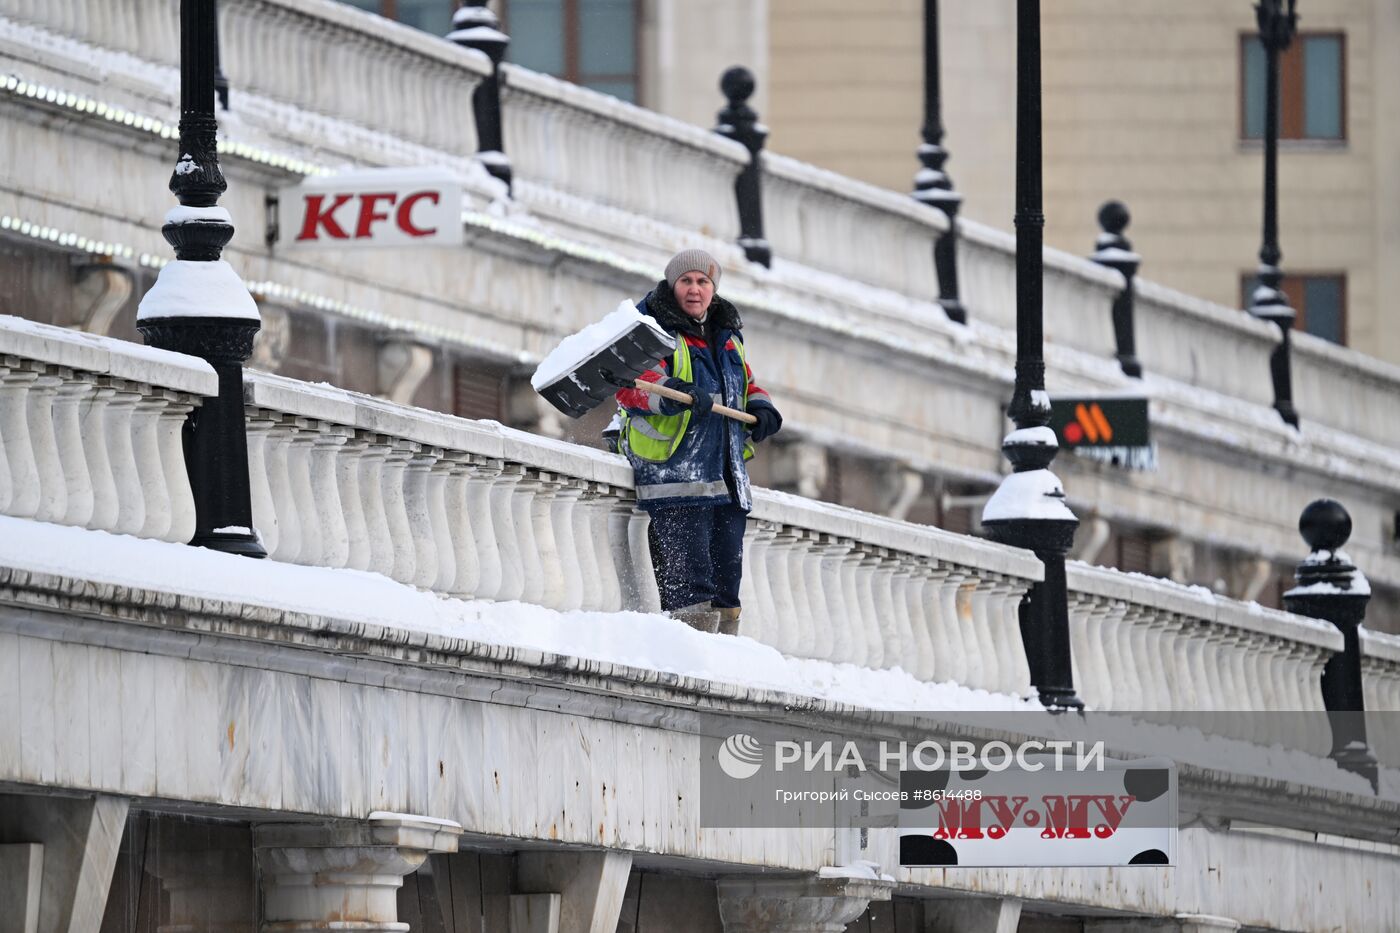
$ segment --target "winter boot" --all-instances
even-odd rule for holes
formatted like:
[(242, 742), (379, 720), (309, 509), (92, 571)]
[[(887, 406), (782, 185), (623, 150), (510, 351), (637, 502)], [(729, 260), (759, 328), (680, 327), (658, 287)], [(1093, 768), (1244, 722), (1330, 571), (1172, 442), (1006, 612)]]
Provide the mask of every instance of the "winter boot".
[(738, 635), (741, 607), (726, 607), (718, 610), (719, 614), (718, 633), (733, 636)]
[(682, 621), (698, 631), (710, 633), (717, 632), (720, 620), (720, 611), (712, 609), (709, 601), (705, 601), (669, 611), (670, 617)]

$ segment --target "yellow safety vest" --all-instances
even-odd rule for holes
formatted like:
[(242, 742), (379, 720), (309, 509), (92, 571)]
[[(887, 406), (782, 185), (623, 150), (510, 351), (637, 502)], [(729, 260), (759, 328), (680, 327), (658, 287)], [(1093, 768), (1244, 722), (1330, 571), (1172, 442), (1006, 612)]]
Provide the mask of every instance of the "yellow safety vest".
[[(656, 414), (636, 415), (623, 409), (623, 425), (621, 436), (628, 449), (639, 458), (652, 462), (667, 462), (679, 448), (689, 425), (692, 413), (688, 404), (680, 413), (673, 415)], [(692, 382), (693, 372), (689, 347), (682, 334), (677, 340), (677, 346), (672, 358), (670, 373), (673, 377), (688, 382)], [(747, 408), (748, 384), (745, 351), (741, 340), (732, 338), (744, 367), (742, 408)], [(743, 454), (745, 462), (754, 455), (753, 443), (746, 438)]]

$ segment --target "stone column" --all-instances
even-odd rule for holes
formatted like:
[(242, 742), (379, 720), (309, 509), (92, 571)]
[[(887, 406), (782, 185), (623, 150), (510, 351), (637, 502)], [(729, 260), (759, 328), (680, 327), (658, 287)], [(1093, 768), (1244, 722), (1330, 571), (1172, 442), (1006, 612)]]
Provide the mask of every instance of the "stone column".
[(397, 892), (404, 876), (418, 869), (430, 854), (455, 852), (462, 827), (453, 822), (403, 814), (374, 814), (364, 823), (291, 823), (258, 825), (254, 829), (254, 846), (261, 871), (264, 899), (264, 933), (313, 933), (352, 929), (359, 933), (406, 933), (407, 925), (397, 920)]
[(718, 881), (719, 909), (725, 933), (844, 933), (846, 925), (864, 913), (872, 901), (890, 900), (893, 882), (861, 878), (806, 877), (732, 877)]

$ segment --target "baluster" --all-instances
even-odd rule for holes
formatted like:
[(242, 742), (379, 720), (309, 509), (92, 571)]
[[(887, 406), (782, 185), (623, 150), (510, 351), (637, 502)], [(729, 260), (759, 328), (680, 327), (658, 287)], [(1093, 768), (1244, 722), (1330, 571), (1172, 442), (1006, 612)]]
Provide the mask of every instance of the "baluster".
[(656, 583), (654, 567), (652, 562), (648, 538), (649, 516), (645, 511), (634, 508), (627, 527), (628, 532), (629, 552), (638, 589), (640, 611), (656, 613), (661, 611), (659, 590)]
[(903, 646), (900, 636), (891, 596), (892, 576), (896, 568), (894, 556), (888, 549), (880, 548), (872, 552), (876, 560), (869, 565), (869, 574), (874, 630), (878, 632), (881, 655), (879, 662), (871, 665), (888, 670), (896, 666), (907, 669), (907, 662), (903, 655)]
[(1130, 626), (1127, 620), (1128, 605), (1125, 601), (1115, 600), (1110, 603), (1101, 627), (1107, 669), (1112, 675), (1106, 685), (1106, 701), (1109, 709), (1128, 711), (1140, 709), (1139, 679), (1132, 676), (1131, 655), (1126, 649), (1129, 639)]
[(36, 373), (19, 368), (23, 363), (14, 357), (2, 357), (0, 361), (0, 437), (3, 435), (9, 475), (9, 495), (6, 513), (18, 517), (33, 517), (40, 502), (40, 482), (28, 425), (27, 398), (30, 387), (38, 378)]
[(284, 414), (284, 419), (292, 430), (286, 450), (286, 464), (291, 493), (294, 500), (300, 528), (300, 546), (294, 562), (305, 565), (317, 565), (321, 564), (324, 534), (311, 486), (311, 450), (317, 434), (306, 419)]
[(430, 471), (437, 458), (432, 448), (420, 446), (406, 464), (404, 472), (404, 502), (413, 553), (413, 568), (405, 581), (421, 588), (429, 588), (438, 576), (438, 560), (435, 523), (429, 507), (428, 488)]
[(472, 458), (473, 469), (467, 474), (467, 501), (472, 537), (479, 576), (476, 595), (480, 598), (503, 599), (502, 590), (505, 579), (503, 567), (507, 552), (505, 548), (508, 539), (513, 547), (513, 528), (502, 529), (496, 524), (497, 508), (494, 504), (496, 482), (502, 477), (503, 464), (501, 460)]
[(572, 481), (570, 520), (567, 530), (571, 537), (571, 542), (564, 550), (564, 555), (576, 555), (578, 563), (576, 568), (580, 590), (579, 597), (575, 608), (597, 611), (601, 608), (603, 571), (599, 556), (607, 549), (599, 546), (606, 538), (595, 539), (595, 497), (589, 482), (580, 479)]
[(414, 539), (414, 530), (408, 511), (406, 489), (408, 464), (420, 450), (420, 444), (393, 438), (381, 470), (381, 486), (393, 557), (391, 577), (399, 582), (412, 584), (416, 573), (417, 549)]
[(114, 531), (121, 534), (138, 534), (145, 522), (145, 506), (139, 470), (133, 445), (133, 415), (142, 397), (130, 384), (118, 379), (107, 379), (108, 385), (115, 391), (106, 408), (104, 423), (113, 476), (117, 492), (118, 513)]
[(946, 579), (946, 570), (933, 561), (927, 561), (911, 556), (906, 558), (906, 564), (910, 572), (910, 586), (906, 593), (906, 603), (917, 647), (918, 661), (916, 676), (922, 681), (932, 682), (936, 675), (936, 651), (933, 640), (933, 633), (937, 618), (937, 596), (942, 580)]
[(1002, 600), (1000, 617), (1002, 630), (1008, 632), (1007, 641), (1009, 646), (1015, 646), (1010, 650), (1007, 662), (1011, 667), (1003, 669), (1010, 671), (1008, 685), (1013, 686), (1012, 692), (1018, 696), (1029, 696), (1033, 688), (1031, 681), (1028, 657), (1024, 647), (1020, 626), (1020, 606), (1030, 587), (1029, 583), (1018, 581), (1003, 581), (1010, 587), (1010, 591)]
[(860, 666), (866, 665), (870, 652), (868, 642), (872, 636), (863, 625), (863, 609), (856, 580), (864, 555), (859, 542), (852, 542), (851, 549), (843, 555), (840, 570), (842, 597), (846, 612), (845, 628), (848, 638), (848, 652), (845, 656), (836, 658), (837, 662), (850, 663)]
[(448, 520), (446, 496), (447, 482), (454, 468), (452, 464), (444, 459), (446, 452), (440, 448), (434, 448), (435, 460), (430, 464), (427, 480), (427, 499), (437, 561), (437, 572), (434, 580), (426, 585), (440, 594), (452, 591), (458, 565), (452, 532)]
[(969, 648), (964, 642), (959, 618), (963, 601), (961, 597), (962, 586), (968, 575), (966, 571), (955, 566), (942, 565), (946, 570), (946, 575), (939, 584), (937, 598), (939, 609), (937, 615), (938, 627), (933, 633), (937, 666), (936, 682), (966, 683), (966, 658)]
[(143, 522), (138, 533), (142, 538), (163, 539), (169, 533), (171, 520), (169, 491), (166, 485), (165, 471), (160, 459), (159, 428), (160, 414), (166, 403), (158, 390), (147, 389), (133, 409), (131, 424), (132, 445), (136, 460), (145, 505)]
[(622, 608), (626, 611), (643, 611), (644, 593), (640, 578), (641, 571), (633, 555), (630, 530), (633, 522), (633, 501), (620, 493), (610, 504), (607, 516), (609, 543), (614, 565), (617, 570)]
[(250, 497), (255, 532), (269, 555), (275, 557), (279, 544), (278, 520), (271, 487), (268, 454), (269, 437), (273, 427), (275, 415), (262, 409), (250, 409), (247, 414), (247, 438), (249, 463)]
[[(108, 446), (107, 411), (116, 391), (99, 379), (92, 392), (80, 405), (79, 412), (84, 454), (93, 489), (93, 514), (86, 525), (89, 529), (112, 531), (117, 527), (119, 513), (119, 498)], [(0, 437), (5, 433), (0, 428)]]
[(522, 499), (528, 507), (527, 494), (517, 494), (516, 488), (524, 478), (524, 468), (518, 464), (502, 464), (499, 472), (493, 477), (490, 489), (491, 517), (494, 534), (500, 550), (501, 581), (495, 598), (502, 601), (521, 600), (525, 585), (522, 551), (522, 533), (517, 527), (516, 503)]
[(896, 656), (898, 667), (916, 677), (921, 663), (920, 647), (908, 606), (908, 592), (915, 584), (912, 578), (912, 568), (907, 555), (892, 552), (886, 575), (886, 595), (892, 611), (896, 641), (899, 646)]
[(1088, 709), (1106, 710), (1112, 708), (1112, 691), (1113, 669), (1108, 666), (1104, 651), (1104, 622), (1109, 610), (1109, 601), (1101, 597), (1071, 592), (1069, 602), (1073, 658), (1079, 666), (1079, 672), (1075, 674), (1076, 686)]
[(1024, 589), (1018, 588), (1011, 580), (999, 575), (991, 579), (988, 604), (988, 619), (991, 626), (994, 649), (991, 656), (995, 659), (995, 671), (987, 673), (998, 690), (1018, 695), (1030, 681), (1017, 681), (1018, 657), (1025, 658), (1019, 623), (1019, 603)]
[[(578, 481), (565, 477), (553, 477), (553, 501), (545, 518), (552, 528), (560, 572), (554, 575), (554, 586), (550, 588), (555, 597), (554, 607), (564, 611), (576, 610), (582, 607), (584, 594), (583, 571), (592, 560), (576, 546), (574, 532), (575, 514), (582, 491)], [(588, 570), (590, 575), (596, 575), (596, 566)]]
[(473, 469), (471, 455), (447, 451), (442, 462), (447, 471), (443, 487), (443, 506), (454, 562), (450, 584), (444, 591), (470, 598), (477, 597), (480, 590), (480, 569), (472, 527), (472, 517), (469, 499), (469, 476)]
[(774, 605), (773, 647), (785, 655), (794, 655), (797, 648), (799, 635), (796, 624), (791, 580), (789, 574), (791, 566), (788, 553), (793, 546), (795, 538), (790, 529), (778, 524), (775, 535), (768, 548), (766, 572)]
[(815, 532), (807, 532), (808, 543), (803, 553), (801, 586), (807, 595), (808, 610), (809, 616), (805, 626), (811, 635), (810, 657), (818, 659), (830, 658), (835, 623), (832, 617), (832, 607), (824, 592), (824, 572), (828, 535)]
[(613, 508), (613, 500), (620, 496), (606, 484), (594, 483), (587, 485), (583, 500), (587, 522), (588, 535), (585, 546), (591, 548), (598, 567), (598, 584), (597, 607), (602, 611), (613, 612), (622, 609), (621, 574), (613, 559), (609, 523)]
[(805, 585), (806, 575), (806, 564), (811, 560), (812, 540), (804, 529), (792, 528), (792, 543), (785, 551), (787, 566), (787, 577), (791, 588), (792, 614), (791, 618), (792, 654), (797, 657), (814, 658), (815, 634), (812, 625), (813, 612), (809, 593)]
[(853, 619), (853, 610), (846, 600), (845, 568), (847, 557), (854, 545), (851, 541), (824, 534), (824, 543), (820, 565), (822, 584), (823, 601), (826, 605), (830, 625), (819, 646), (823, 649), (822, 658), (836, 662), (846, 662), (853, 654), (853, 636), (851, 631)]
[(873, 589), (874, 571), (881, 561), (879, 548), (864, 547), (862, 558), (855, 572), (856, 591), (860, 603), (858, 626), (865, 636), (865, 655), (861, 665), (874, 669), (879, 669), (884, 666), (885, 648), (878, 611), (875, 605)]
[(293, 486), (288, 461), (294, 428), (284, 417), (278, 415), (270, 426), (264, 453), (273, 505), (277, 519), (277, 548), (275, 553), (269, 552), (276, 561), (295, 562), (302, 548), (302, 524), (293, 490)]
[(341, 499), (338, 464), (343, 457), (342, 448), (353, 434), (353, 429), (336, 425), (322, 424), (314, 435), (310, 453), (310, 485), (321, 531), (320, 566), (339, 568), (349, 566), (350, 543), (347, 512), (352, 507)]
[(366, 501), (361, 489), (361, 479), (364, 458), (369, 445), (360, 433), (352, 429), (346, 431), (334, 462), (334, 475), (338, 497), (342, 507), (347, 546), (344, 566), (351, 569), (366, 570), (371, 566), (370, 532), (366, 515)]
[(516, 486), (515, 513), (517, 534), (519, 534), (524, 584), (521, 601), (537, 605), (557, 605), (560, 589), (558, 570), (559, 557), (549, 517), (554, 490), (547, 475), (526, 469), (525, 478)]
[(968, 611), (963, 621), (963, 631), (965, 642), (969, 647), (967, 666), (967, 685), (990, 691), (998, 690), (994, 677), (996, 670), (996, 644), (1000, 633), (996, 632), (993, 627), (991, 601), (996, 580), (993, 575), (983, 572), (964, 583), (964, 588), (968, 593), (967, 603)]
[[(64, 381), (58, 388), (53, 405), (54, 430), (65, 482), (66, 510), (61, 520), (65, 524), (80, 527), (88, 527), (94, 513), (94, 485), (88, 466), (80, 420), (80, 408), (96, 390), (93, 384), (65, 370)], [(4, 490), (8, 469), (4, 462), (3, 442), (0, 442), (0, 490)], [(0, 513), (4, 511), (3, 501), (0, 501)], [(0, 500), (4, 499), (4, 492), (0, 491)]]
[(745, 567), (742, 588), (743, 618), (741, 631), (747, 636), (764, 644), (772, 645), (775, 628), (775, 612), (771, 595), (771, 582), (768, 576), (768, 550), (777, 530), (771, 523), (761, 521), (750, 522), (746, 535), (744, 557)]
[(169, 502), (170, 522), (165, 540), (175, 543), (188, 543), (195, 535), (197, 520), (196, 509), (184, 453), (183, 428), (196, 402), (193, 398), (179, 393), (165, 392), (166, 402), (159, 414), (157, 429), (159, 451)]
[(29, 389), (26, 401), (28, 426), (39, 480), (40, 493), (34, 516), (38, 521), (61, 522), (67, 509), (67, 491), (54, 428), (53, 405), (56, 393), (63, 380), (59, 372), (46, 367), (37, 377)]
[(394, 565), (394, 543), (390, 526), (384, 488), (384, 466), (391, 449), (391, 438), (374, 433), (362, 433), (366, 447), (361, 457), (359, 481), (360, 494), (365, 505), (365, 517), (369, 555), (368, 570), (387, 576), (392, 576)]

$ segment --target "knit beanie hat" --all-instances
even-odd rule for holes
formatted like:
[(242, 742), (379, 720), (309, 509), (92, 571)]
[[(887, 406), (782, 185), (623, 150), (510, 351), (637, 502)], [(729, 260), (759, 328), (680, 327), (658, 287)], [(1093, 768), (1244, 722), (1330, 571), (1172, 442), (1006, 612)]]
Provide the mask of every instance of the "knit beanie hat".
[(668, 285), (674, 289), (677, 280), (688, 272), (699, 272), (709, 277), (717, 289), (722, 271), (716, 260), (704, 250), (696, 249), (688, 249), (677, 253), (668, 263), (665, 269), (665, 277)]

